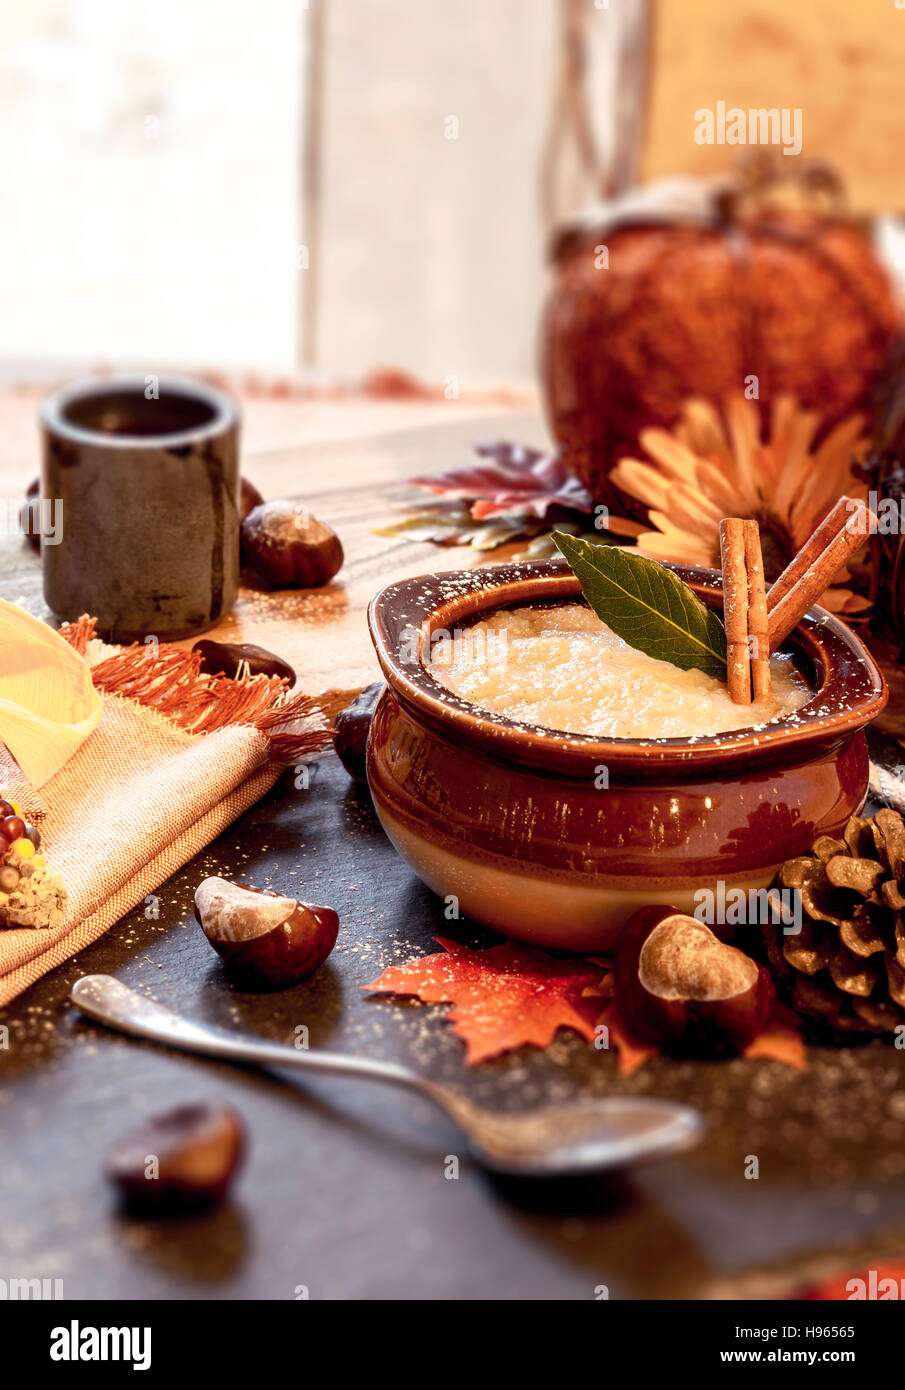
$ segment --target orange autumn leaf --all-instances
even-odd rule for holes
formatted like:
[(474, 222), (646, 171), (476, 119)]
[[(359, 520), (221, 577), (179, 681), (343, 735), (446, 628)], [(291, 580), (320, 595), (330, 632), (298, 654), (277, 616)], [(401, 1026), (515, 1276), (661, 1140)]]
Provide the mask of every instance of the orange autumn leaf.
[(905, 1294), (905, 1262), (881, 1260), (870, 1267), (833, 1276), (795, 1291), (793, 1298), (805, 1301), (850, 1301), (854, 1300), (901, 1301)]
[[(777, 1003), (764, 1031), (743, 1051), (743, 1058), (774, 1060), (803, 1071), (807, 1065), (805, 1048), (796, 1016), (789, 1010)], [(659, 1049), (636, 1039), (622, 1020), (614, 1003), (606, 1011), (601, 1020), (609, 1030), (610, 1044), (616, 1048), (618, 1069), (622, 1075), (630, 1075), (659, 1053)]]
[(612, 1003), (603, 1016), (601, 1020), (608, 1029), (610, 1045), (616, 1049), (618, 1070), (623, 1075), (630, 1075), (646, 1063), (650, 1058), (658, 1055), (658, 1049), (651, 1045), (643, 1043), (633, 1037), (618, 1013), (616, 1005)]
[(744, 1056), (749, 1059), (758, 1058), (775, 1060), (800, 1070), (805, 1070), (807, 1066), (806, 1052), (798, 1017), (789, 1009), (776, 1002), (770, 1019), (764, 1031), (745, 1049)]
[(424, 1002), (440, 1002), (454, 1005), (449, 1015), (454, 1031), (466, 1044), (466, 1060), (470, 1066), (526, 1044), (547, 1048), (559, 1028), (571, 1028), (589, 1041), (594, 1039), (607, 977), (601, 969), (583, 960), (560, 960), (534, 949), (507, 943), (478, 952), (446, 938), (436, 938), (444, 951), (389, 968), (363, 990), (417, 997)]

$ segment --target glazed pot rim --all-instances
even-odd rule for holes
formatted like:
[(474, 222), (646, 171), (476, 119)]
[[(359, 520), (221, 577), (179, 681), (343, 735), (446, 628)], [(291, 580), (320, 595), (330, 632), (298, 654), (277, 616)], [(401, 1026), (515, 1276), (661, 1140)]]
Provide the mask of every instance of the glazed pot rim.
[[(817, 689), (800, 709), (764, 725), (712, 735), (659, 739), (599, 738), (530, 726), (479, 708), (442, 686), (430, 672), (423, 658), (434, 632), (469, 622), (498, 609), (535, 603), (581, 601), (580, 584), (564, 560), (544, 560), (428, 574), (390, 584), (377, 594), (369, 606), (369, 627), (383, 673), (392, 689), (417, 714), (450, 737), (479, 743), (495, 755), (523, 763), (587, 772), (588, 765), (680, 767), (685, 775), (703, 766), (809, 754), (801, 745), (833, 743), (863, 727), (884, 709), (888, 694), (883, 675), (855, 633), (828, 611), (815, 605), (795, 631), (795, 645), (807, 655), (817, 675)], [(676, 564), (667, 565), (707, 601), (723, 595), (720, 572)]]

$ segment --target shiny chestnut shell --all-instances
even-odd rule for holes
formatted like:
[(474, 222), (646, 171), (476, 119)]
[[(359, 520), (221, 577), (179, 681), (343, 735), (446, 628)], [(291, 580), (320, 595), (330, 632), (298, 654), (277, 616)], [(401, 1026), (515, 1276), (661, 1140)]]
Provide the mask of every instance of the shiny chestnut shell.
[(19, 517), (20, 530), (34, 550), (40, 551), (41, 547), (42, 517), (41, 513), (40, 480), (34, 478), (27, 488), (26, 499), (20, 508)]
[(376, 706), (385, 688), (384, 681), (377, 681), (366, 688), (346, 707), (334, 717), (334, 744), (335, 750), (346, 771), (357, 781), (366, 782), (366, 752), (368, 733)]
[(258, 488), (246, 478), (240, 477), (240, 493), (238, 511), (240, 525), (254, 508), (263, 504), (264, 499)]
[[(184, 1105), (151, 1117), (132, 1129), (115, 1144), (108, 1158), (107, 1174), (130, 1206), (152, 1215), (209, 1207), (222, 1201), (241, 1161), (245, 1146), (244, 1126), (238, 1114), (226, 1106), (196, 1103)], [(149, 1160), (156, 1161), (157, 1176), (149, 1176)]]
[[(248, 884), (211, 878), (199, 885), (195, 895), (195, 916), (213, 949), (219, 953), (235, 982), (257, 989), (286, 987), (308, 978), (324, 963), (336, 944), (340, 919), (333, 909), (301, 902), (272, 891), (259, 889)], [(239, 911), (223, 912), (224, 901)], [(256, 910), (254, 897), (267, 900)], [(285, 913), (276, 905), (285, 903)]]
[[(774, 986), (766, 969), (734, 947), (722, 942), (708, 926), (671, 907), (651, 906), (637, 911), (624, 926), (615, 951), (613, 982), (614, 1002), (618, 1014), (636, 1040), (679, 1054), (713, 1056), (740, 1053), (765, 1029), (774, 1005)], [(687, 934), (698, 934), (706, 949), (699, 955), (698, 984), (707, 983), (706, 970), (734, 977), (744, 987), (727, 994), (715, 982), (707, 997), (695, 997), (692, 991), (682, 997), (680, 971), (675, 980), (664, 980), (662, 966), (657, 984), (649, 977), (644, 981), (644, 956), (659, 928), (667, 930), (675, 923), (678, 931), (685, 922)]]
[(201, 672), (212, 675), (223, 675), (234, 678), (242, 667), (246, 666), (251, 676), (262, 674), (268, 676), (277, 676), (287, 680), (292, 686), (296, 681), (296, 673), (289, 663), (271, 651), (254, 644), (235, 644), (218, 642), (212, 639), (202, 639), (194, 644), (192, 651), (201, 654)]
[(333, 529), (313, 517), (300, 505), (281, 499), (264, 503), (251, 511), (241, 526), (243, 553), (260, 576), (276, 587), (317, 587), (328, 583), (341, 568), (344, 557), (342, 545)]

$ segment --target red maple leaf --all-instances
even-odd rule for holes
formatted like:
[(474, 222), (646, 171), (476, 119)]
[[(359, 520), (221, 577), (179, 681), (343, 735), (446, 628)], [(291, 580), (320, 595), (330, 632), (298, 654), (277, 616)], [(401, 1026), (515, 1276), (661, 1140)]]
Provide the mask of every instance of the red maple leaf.
[(466, 1044), (466, 1060), (471, 1066), (504, 1052), (528, 1044), (543, 1048), (549, 1045), (559, 1027), (571, 1028), (590, 1041), (595, 1038), (595, 1025), (600, 1015), (603, 996), (608, 992), (606, 971), (584, 960), (560, 960), (534, 949), (508, 943), (477, 952), (449, 939), (436, 938), (444, 951), (392, 967), (362, 989), (417, 997), (425, 1002), (443, 1002), (455, 1005), (449, 1015), (454, 1031)]

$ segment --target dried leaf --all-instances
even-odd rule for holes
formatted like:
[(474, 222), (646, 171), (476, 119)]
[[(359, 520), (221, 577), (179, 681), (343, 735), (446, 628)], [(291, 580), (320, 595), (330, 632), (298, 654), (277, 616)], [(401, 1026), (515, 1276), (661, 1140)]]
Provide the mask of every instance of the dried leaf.
[(488, 465), (472, 464), (433, 475), (420, 476), (410, 480), (411, 484), (445, 496), (469, 501), (471, 514), (475, 520), (514, 515), (546, 519), (555, 511), (593, 513), (593, 499), (578, 480), (566, 469), (558, 458), (528, 447), (497, 441), (474, 445), (475, 453), (491, 461)]
[(799, 1070), (805, 1070), (807, 1066), (806, 1050), (801, 1032), (800, 1021), (794, 1013), (777, 1003), (765, 1030), (746, 1049), (743, 1055), (747, 1059), (774, 1060)]
[(616, 1047), (618, 1071), (623, 1075), (630, 1075), (646, 1063), (649, 1059), (658, 1055), (657, 1049), (634, 1038), (618, 1013), (615, 1004), (611, 1004), (604, 1014), (601, 1020), (609, 1031), (609, 1040), (611, 1047)]
[(508, 943), (477, 952), (445, 938), (436, 938), (444, 951), (387, 969), (379, 978), (362, 989), (416, 997), (425, 1002), (442, 1002), (455, 1005), (449, 1016), (455, 1033), (466, 1043), (466, 1060), (471, 1066), (523, 1045), (548, 1046), (560, 1027), (571, 1028), (589, 1041), (593, 1040), (605, 990), (606, 973), (585, 960), (559, 960), (540, 951)]
[(683, 669), (698, 668), (715, 677), (726, 678), (726, 638), (722, 620), (698, 598), (694, 591), (670, 570), (634, 551), (614, 546), (589, 544), (557, 531), (556, 543), (580, 582), (585, 598), (601, 620), (632, 646), (657, 659), (665, 660)]
[[(455, 1005), (449, 1015), (454, 1031), (466, 1044), (466, 1060), (471, 1066), (523, 1045), (548, 1046), (560, 1027), (569, 1027), (591, 1042), (602, 1023), (608, 1030), (610, 1047), (616, 1051), (619, 1073), (629, 1076), (659, 1051), (633, 1037), (611, 1000), (612, 980), (608, 962), (601, 960), (559, 960), (541, 951), (508, 943), (477, 952), (448, 939), (436, 938), (444, 951), (390, 968), (362, 989)], [(746, 1051), (744, 1056), (771, 1058), (796, 1067), (805, 1066), (803, 1045), (794, 1015), (777, 1003), (766, 1030)]]
[(560, 557), (560, 552), (554, 537), (557, 532), (564, 532), (590, 544), (602, 544), (601, 532), (587, 532), (578, 523), (559, 522), (555, 531), (542, 531), (525, 550), (513, 558), (517, 560), (533, 560)]
[[(775, 1060), (802, 1070), (806, 1068), (806, 1055), (799, 1022), (794, 1013), (775, 1002), (773, 1011), (765, 1029), (743, 1052), (745, 1059), (764, 1059)], [(601, 1019), (609, 1031), (610, 1042), (618, 1051), (618, 1068), (621, 1075), (630, 1075), (658, 1054), (658, 1049), (635, 1038), (618, 1013), (616, 1006), (612, 1003)]]
[(877, 1260), (872, 1262), (871, 1267), (852, 1271), (825, 1278), (819, 1282), (799, 1289), (792, 1295), (797, 1301), (849, 1301), (855, 1298), (881, 1301), (888, 1300), (901, 1300), (905, 1287), (905, 1263)]
[(406, 516), (397, 521), (374, 529), (374, 534), (389, 536), (403, 536), (411, 540), (445, 546), (468, 545), (480, 550), (490, 550), (514, 540), (533, 537), (543, 526), (541, 522), (519, 518), (475, 521), (466, 507), (457, 506)]

